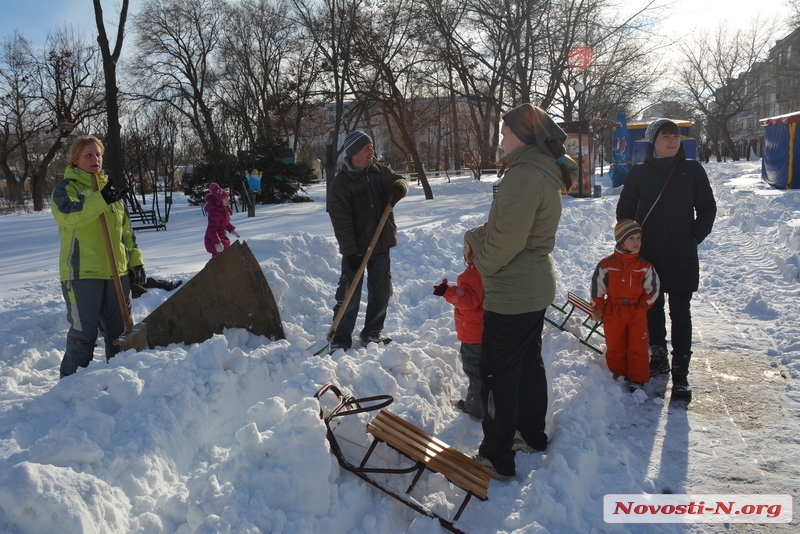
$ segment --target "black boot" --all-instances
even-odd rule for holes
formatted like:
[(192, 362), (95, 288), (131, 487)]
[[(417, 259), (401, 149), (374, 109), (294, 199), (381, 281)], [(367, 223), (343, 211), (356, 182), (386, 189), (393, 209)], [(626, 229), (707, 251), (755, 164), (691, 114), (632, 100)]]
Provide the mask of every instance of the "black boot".
[(673, 383), (672, 390), (672, 398), (684, 400), (691, 401), (692, 397), (692, 390), (688, 383), (687, 375), (677, 375), (673, 374), (672, 379)]
[(668, 354), (666, 346), (662, 345), (650, 345), (650, 376), (654, 377), (658, 375), (668, 373), (670, 370), (670, 366)]

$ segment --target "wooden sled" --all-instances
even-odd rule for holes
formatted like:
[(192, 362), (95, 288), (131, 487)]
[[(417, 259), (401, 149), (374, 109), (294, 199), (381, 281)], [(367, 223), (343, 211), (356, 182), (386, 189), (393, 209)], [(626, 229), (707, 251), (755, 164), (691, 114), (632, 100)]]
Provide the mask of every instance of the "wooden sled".
[[(578, 337), (580, 343), (598, 353), (603, 354), (602, 350), (591, 342), (591, 338), (595, 335), (605, 338), (604, 334), (600, 329), (602, 322), (594, 321), (592, 317), (592, 307), (591, 303), (572, 292), (568, 292), (568, 297), (566, 302), (561, 307), (551, 303), (550, 307), (560, 312), (561, 316), (560, 320), (554, 320), (545, 316), (545, 320), (560, 330), (572, 333)], [(580, 323), (581, 335), (574, 334), (567, 327), (567, 323), (577, 309), (587, 316)]]
[[(394, 400), (389, 394), (358, 399), (350, 395), (345, 395), (334, 384), (327, 384), (318, 390), (314, 396), (318, 401), (328, 390), (338, 397), (338, 405), (330, 411), (321, 407), (320, 416), (327, 426), (327, 437), (332, 451), (341, 467), (353, 473), (419, 513), (438, 520), (443, 527), (452, 532), (464, 534), (454, 524), (459, 518), (473, 495), (486, 501), (491, 472), (488, 468), (385, 409)], [(426, 469), (439, 473), (444, 476), (453, 484), (467, 492), (452, 521), (440, 516), (409, 495)], [(346, 459), (330, 424), (335, 418), (367, 412), (381, 410), (367, 426), (366, 431), (373, 436), (372, 443), (358, 466)], [(384, 443), (412, 460), (414, 464), (408, 467), (392, 468), (368, 467), (367, 463), (379, 443)], [(382, 474), (402, 475), (416, 473), (404, 494), (378, 480), (371, 475)]]

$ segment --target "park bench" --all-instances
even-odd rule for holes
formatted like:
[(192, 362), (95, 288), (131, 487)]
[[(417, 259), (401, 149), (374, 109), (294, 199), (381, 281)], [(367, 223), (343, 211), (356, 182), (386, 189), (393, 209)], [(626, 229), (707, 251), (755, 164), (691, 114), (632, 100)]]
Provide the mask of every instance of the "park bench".
[[(315, 396), (318, 400), (329, 390), (339, 399), (339, 404), (331, 410), (321, 409), (320, 416), (327, 426), (327, 438), (340, 466), (358, 476), (421, 514), (438, 519), (441, 525), (452, 532), (462, 533), (454, 524), (459, 518), (473, 495), (482, 500), (487, 500), (491, 471), (473, 459), (385, 409), (394, 400), (389, 394), (359, 399), (343, 394), (334, 384), (327, 384), (318, 390)], [(441, 474), (451, 483), (466, 492), (461, 504), (451, 521), (424, 506), (410, 495), (422, 475), (427, 470)], [(331, 423), (335, 418), (377, 410), (381, 410), (367, 425), (366, 432), (373, 437), (372, 442), (358, 465), (348, 460), (343, 453), (338, 440), (332, 429)], [(382, 442), (411, 460), (412, 465), (398, 468), (369, 466), (368, 463), (376, 448)], [(374, 476), (380, 474), (401, 475), (415, 473), (411, 482), (403, 494)]]
[(166, 224), (164, 220), (156, 215), (155, 210), (131, 210), (129, 213), (131, 224), (131, 229), (135, 231), (139, 230), (154, 229), (158, 231), (162, 229), (166, 229)]
[[(595, 334), (601, 337), (605, 337), (600, 328), (602, 325), (602, 321), (594, 321), (592, 317), (593, 308), (591, 303), (572, 292), (567, 292), (567, 300), (563, 305), (559, 306), (551, 303), (550, 307), (558, 311), (561, 315), (556, 317), (557, 321), (545, 316), (545, 320), (560, 330), (572, 333), (578, 337), (580, 343), (601, 354), (604, 352), (589, 341)], [(576, 334), (567, 328), (567, 323), (577, 309), (587, 316), (580, 323), (580, 333)]]

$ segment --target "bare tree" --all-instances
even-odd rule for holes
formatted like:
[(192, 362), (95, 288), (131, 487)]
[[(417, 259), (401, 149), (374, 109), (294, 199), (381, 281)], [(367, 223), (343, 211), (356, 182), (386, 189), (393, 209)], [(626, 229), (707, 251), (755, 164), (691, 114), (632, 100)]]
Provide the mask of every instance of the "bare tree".
[(416, 136), (420, 123), (418, 114), (424, 98), (428, 98), (433, 74), (433, 64), (425, 53), (426, 46), (423, 37), (427, 31), (420, 4), (413, 0), (388, 0), (374, 4), (368, 20), (363, 21), (356, 34), (358, 64), (350, 73), (357, 99), (363, 102), (372, 101), (379, 105), (384, 115), (389, 118), (387, 125), (396, 127), (396, 134), (391, 130), (392, 140), (404, 149), (413, 162), (417, 176), (424, 190), (426, 199), (432, 199), (433, 195), (425, 174), (425, 169), (418, 150)]
[(110, 48), (104, 21), (101, 0), (93, 0), (95, 20), (98, 31), (98, 43), (101, 51), (105, 84), (107, 123), (105, 161), (105, 165), (108, 170), (110, 178), (117, 188), (125, 187), (121, 138), (121, 127), (119, 117), (117, 74), (116, 69), (121, 53), (128, 10), (129, 0), (122, 0), (119, 16), (119, 21), (113, 52)]
[[(151, 205), (158, 217), (168, 223), (172, 202), (172, 194), (176, 187), (175, 175), (180, 166), (186, 163), (186, 147), (181, 138), (183, 128), (180, 123), (181, 116), (169, 104), (159, 103), (147, 103), (132, 113), (131, 128), (122, 138), (125, 149), (127, 174), (138, 182), (138, 188), (142, 199), (142, 203), (146, 203), (146, 195), (151, 195)], [(163, 195), (163, 206), (159, 199)]]
[(42, 211), (43, 205), (44, 187), (48, 168), (62, 147), (72, 129), (80, 125), (85, 119), (102, 114), (105, 110), (105, 100), (98, 58), (95, 47), (90, 45), (80, 33), (70, 26), (65, 26), (48, 35), (44, 51), (44, 57), (37, 68), (39, 94), (42, 104), (43, 116), (50, 121), (51, 126), (47, 131), (47, 142), (37, 154), (33, 163), (34, 169), (31, 186), (34, 211)]
[(0, 48), (0, 168), (6, 181), (8, 198), (12, 202), (21, 206), (24, 202), (23, 188), (25, 182), (32, 173), (29, 163), (29, 158), (25, 157), (27, 143), (45, 127), (41, 115), (41, 103), (38, 97), (36, 70), (36, 64), (30, 42), (16, 31), (10, 36), (4, 39)]
[(328, 186), (336, 173), (336, 162), (341, 149), (338, 145), (340, 134), (344, 129), (345, 115), (347, 111), (345, 103), (352, 98), (349, 83), (353, 60), (353, 44), (357, 27), (366, 22), (362, 12), (368, 4), (363, 0), (293, 0), (295, 7), (294, 15), (307, 32), (309, 38), (315, 45), (321, 57), (321, 70), (328, 75), (328, 79), (331, 86), (327, 92), (334, 107), (334, 119), (330, 127), (330, 140), (327, 145), (324, 167)]
[(136, 34), (137, 53), (132, 69), (137, 89), (136, 96), (155, 102), (167, 103), (183, 115), (194, 130), (210, 163), (220, 163), (216, 172), (221, 176), (226, 175), (226, 168), (221, 162), (226, 151), (215, 123), (214, 110), (220, 75), (215, 64), (213, 55), (219, 46), (222, 36), (224, 16), (223, 4), (209, 0), (150, 0), (143, 5), (134, 22)]
[(784, 0), (784, 4), (787, 8), (789, 12), (790, 16), (789, 23), (791, 31), (800, 28), (800, 0)]
[(772, 28), (756, 23), (747, 28), (731, 30), (722, 22), (713, 33), (701, 32), (679, 44), (682, 60), (678, 75), (679, 83), (698, 111), (707, 117), (708, 128), (712, 137), (717, 133), (735, 161), (739, 157), (729, 129), (730, 124), (737, 114), (747, 109), (751, 101), (760, 95), (761, 87), (748, 83), (749, 78), (767, 54)]
[(219, 62), (221, 75), (224, 80), (219, 91), (226, 96), (219, 101), (241, 130), (244, 143), (249, 149), (258, 145), (271, 145), (286, 134), (287, 126), (292, 121), (287, 117), (294, 109), (285, 74), (289, 58), (297, 49), (293, 26), (282, 15), (289, 9), (285, 4), (271, 0), (245, 0), (239, 3), (229, 5), (220, 46)]

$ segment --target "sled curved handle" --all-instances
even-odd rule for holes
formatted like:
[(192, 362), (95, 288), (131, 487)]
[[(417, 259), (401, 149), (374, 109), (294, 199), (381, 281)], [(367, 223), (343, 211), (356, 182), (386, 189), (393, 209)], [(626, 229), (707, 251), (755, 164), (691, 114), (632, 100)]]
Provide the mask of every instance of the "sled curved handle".
[[(328, 383), (317, 391), (314, 396), (318, 401), (326, 392), (331, 391), (339, 399), (339, 404), (332, 410), (326, 414), (324, 409), (320, 409), (320, 418), (329, 422), (332, 418), (378, 410), (389, 406), (393, 401), (392, 395), (380, 395), (363, 398), (356, 398), (351, 395), (344, 395), (339, 388), (333, 384)], [(355, 409), (348, 408), (355, 405)]]

